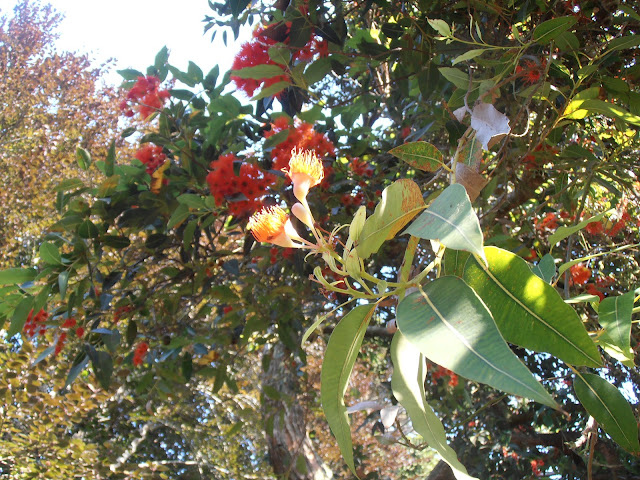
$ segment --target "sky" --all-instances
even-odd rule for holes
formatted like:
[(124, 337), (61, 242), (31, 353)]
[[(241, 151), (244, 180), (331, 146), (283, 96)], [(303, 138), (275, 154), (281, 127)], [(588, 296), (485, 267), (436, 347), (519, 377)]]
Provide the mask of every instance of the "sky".
[[(144, 72), (147, 66), (153, 64), (156, 53), (165, 45), (170, 49), (169, 63), (186, 72), (189, 60), (193, 61), (206, 73), (218, 63), (222, 72), (229, 69), (234, 55), (242, 43), (248, 40), (250, 33), (246, 30), (235, 43), (229, 30), (229, 46), (225, 47), (219, 32), (214, 43), (210, 42), (211, 32), (203, 36), (204, 16), (211, 13), (206, 0), (185, 0), (181, 2), (173, 0), (111, 0), (104, 2), (85, 0), (47, 0), (55, 9), (66, 16), (58, 30), (60, 37), (56, 47), (61, 51), (70, 51), (82, 54), (87, 53), (99, 64), (110, 58), (116, 59), (116, 68), (104, 79), (108, 84), (119, 85), (121, 80), (115, 69), (133, 68)], [(0, 0), (0, 10), (3, 15), (10, 13), (17, 0)]]

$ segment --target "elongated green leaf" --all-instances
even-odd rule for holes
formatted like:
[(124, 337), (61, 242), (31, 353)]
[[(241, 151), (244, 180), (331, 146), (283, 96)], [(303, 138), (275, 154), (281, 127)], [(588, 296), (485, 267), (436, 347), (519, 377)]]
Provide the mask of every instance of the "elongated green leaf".
[(448, 37), (452, 35), (451, 29), (448, 24), (444, 20), (436, 19), (428, 19), (428, 22), (432, 28), (434, 28), (441, 36)]
[(94, 373), (99, 382), (104, 389), (108, 390), (113, 370), (113, 363), (111, 355), (107, 352), (102, 350), (97, 351), (93, 349), (89, 355), (91, 360)]
[(105, 162), (105, 176), (110, 177), (114, 175), (114, 168), (116, 156), (115, 144), (115, 140), (113, 140), (110, 145), (107, 156)]
[(488, 50), (489, 49), (473, 49), (475, 50), (470, 50), (457, 57), (453, 60), (452, 65), (455, 65), (461, 62), (473, 59), (474, 58), (483, 54), (484, 52)]
[(83, 170), (87, 170), (91, 163), (91, 157), (88, 151), (78, 145), (76, 152), (76, 159), (79, 167)]
[(415, 168), (425, 171), (434, 171), (444, 165), (442, 153), (436, 147), (429, 143), (424, 141), (417, 141), (403, 144), (390, 150), (389, 153), (395, 156)]
[(469, 87), (469, 78), (467, 74), (456, 68), (446, 67), (437, 68), (440, 72), (446, 79), (457, 87), (465, 91), (467, 91)]
[(14, 311), (9, 328), (7, 334), (7, 338), (10, 338), (16, 334), (22, 331), (26, 322), (28, 316), (33, 306), (34, 301), (34, 297), (29, 295), (23, 298), (18, 304)]
[(352, 449), (351, 431), (344, 401), (344, 397), (351, 372), (355, 363), (365, 332), (377, 304), (357, 306), (341, 319), (331, 335), (326, 350), (321, 373), (321, 397), (322, 407), (332, 432), (336, 439), (343, 457), (352, 472), (356, 475)]
[(55, 345), (51, 345), (51, 346), (45, 349), (34, 361), (32, 365), (33, 366), (38, 364), (53, 353), (54, 352), (56, 347)]
[(634, 367), (634, 356), (630, 341), (632, 314), (634, 302), (634, 292), (632, 291), (622, 295), (603, 299), (600, 303), (598, 309), (599, 321), (600, 325), (604, 328), (604, 332), (599, 336), (599, 342), (607, 352), (630, 367)]
[(561, 226), (551, 235), (550, 235), (548, 240), (551, 247), (551, 249), (559, 242), (587, 226), (590, 223), (598, 221), (602, 219), (608, 212), (603, 212), (597, 215), (596, 215), (584, 220), (577, 224), (573, 226)]
[(537, 264), (531, 267), (531, 271), (537, 276), (547, 283), (551, 283), (556, 273), (555, 262), (554, 257), (547, 253)]
[(447, 247), (456, 250), (468, 251), (484, 258), (483, 238), (478, 219), (474, 212), (468, 195), (464, 187), (459, 184), (453, 184), (446, 188), (420, 216), (410, 225), (406, 232), (419, 238), (437, 240)]
[(573, 384), (576, 395), (587, 411), (618, 444), (627, 451), (634, 453), (640, 451), (640, 445), (638, 439), (638, 427), (631, 407), (624, 397), (616, 387), (597, 375), (578, 372)]
[(374, 213), (366, 220), (362, 229), (356, 249), (359, 256), (365, 259), (378, 250), (386, 240), (392, 238), (425, 207), (420, 189), (416, 183), (408, 179), (401, 179), (384, 189), (380, 201), (376, 207)]
[(533, 38), (537, 43), (542, 44), (549, 42), (554, 39), (573, 26), (577, 20), (575, 16), (565, 16), (563, 17), (557, 17), (544, 22), (536, 27), (533, 34)]
[(69, 276), (69, 271), (65, 270), (58, 275), (58, 281), (60, 297), (63, 302), (66, 294), (66, 293)]
[(572, 365), (601, 366), (601, 359), (597, 348), (589, 336), (582, 322), (573, 308), (566, 304), (554, 288), (532, 273), (526, 262), (515, 254), (495, 247), (486, 247), (485, 252), (488, 263), (487, 267), (470, 258), (465, 267), (464, 279), (477, 293), (491, 311), (501, 333), (507, 341), (536, 351), (548, 352)]
[(291, 59), (291, 52), (287, 45), (280, 43), (276, 43), (268, 49), (268, 55), (270, 59), (276, 63), (284, 66), (288, 65)]
[(264, 64), (262, 65), (254, 66), (232, 71), (232, 76), (247, 79), (256, 79), (256, 80), (276, 77), (278, 76), (285, 75), (285, 72), (281, 66), (270, 64)]
[(61, 265), (62, 263), (61, 256), (57, 246), (51, 243), (47, 242), (43, 242), (40, 246), (39, 251), (40, 257), (42, 261), (50, 265)]
[(398, 401), (406, 410), (411, 420), (412, 426), (435, 451), (449, 464), (458, 480), (470, 480), (474, 478), (468, 475), (466, 469), (459, 461), (455, 452), (447, 444), (445, 431), (443, 425), (427, 402), (424, 387), (427, 370), (423, 355), (398, 331), (394, 336), (391, 346), (391, 356), (394, 367), (391, 384), (394, 395)]
[(612, 52), (618, 50), (632, 48), (640, 45), (640, 35), (629, 35), (617, 38), (610, 41), (607, 46), (607, 53)]
[(83, 352), (78, 355), (74, 361), (72, 366), (69, 372), (65, 383), (65, 387), (67, 387), (73, 383), (73, 382), (84, 369), (87, 365), (89, 361), (89, 357)]
[(416, 292), (406, 297), (399, 304), (397, 310), (397, 322), (400, 332), (426, 357), (433, 362), (443, 366), (466, 378), (489, 385), (500, 390), (534, 400), (554, 408), (559, 408), (551, 397), (512, 351), (500, 334), (489, 311), (473, 290), (460, 277), (444, 276), (426, 285), (422, 292)]
[(269, 86), (264, 88), (257, 94), (250, 99), (254, 101), (264, 98), (273, 96), (279, 93), (283, 90), (292, 85), (290, 82), (285, 81), (281, 81)]
[(587, 100), (573, 100), (567, 107), (564, 114), (565, 117), (571, 119), (581, 119), (593, 114), (600, 114), (611, 118), (618, 119), (640, 127), (640, 117), (632, 114), (625, 109), (617, 105), (596, 99), (589, 99)]
[(32, 268), (12, 268), (0, 271), (0, 285), (10, 285), (14, 284), (18, 285), (32, 280), (37, 276), (37, 270)]

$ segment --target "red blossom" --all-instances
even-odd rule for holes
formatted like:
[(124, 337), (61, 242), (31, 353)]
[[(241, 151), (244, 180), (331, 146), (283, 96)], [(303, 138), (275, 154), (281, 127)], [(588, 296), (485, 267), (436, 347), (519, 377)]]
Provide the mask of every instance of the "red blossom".
[(535, 222), (537, 230), (544, 231), (550, 231), (554, 230), (558, 227), (556, 214), (552, 212), (548, 212), (539, 224), (537, 220)]
[(602, 222), (600, 221), (596, 221), (590, 223), (586, 225), (585, 230), (588, 234), (595, 235), (604, 233), (604, 226)]
[(71, 317), (64, 321), (60, 328), (71, 328), (75, 327), (77, 322), (76, 321), (75, 319)]
[(618, 234), (622, 230), (623, 230), (627, 223), (631, 218), (625, 209), (620, 219), (610, 228), (610, 229), (606, 231), (607, 235), (612, 236), (612, 237)]
[(158, 168), (165, 162), (166, 156), (163, 152), (162, 147), (151, 144), (147, 144), (138, 150), (135, 154), (135, 158), (139, 160), (146, 165), (146, 170), (149, 175), (152, 175), (155, 171)]
[(44, 323), (48, 320), (48, 314), (42, 309), (35, 315), (33, 315), (33, 309), (31, 309), (26, 320), (23, 330), (28, 337), (33, 337), (36, 333), (37, 330), (41, 336), (45, 333), (45, 327)]
[(141, 342), (135, 349), (133, 359), (133, 363), (135, 366), (139, 366), (143, 364), (146, 355), (149, 349), (149, 345), (145, 342)]
[(85, 331), (86, 330), (82, 327), (78, 327), (75, 331), (77, 337), (80, 338), (84, 335)]
[(570, 283), (580, 285), (586, 284), (590, 277), (592, 273), (590, 269), (586, 267), (581, 264), (575, 264), (570, 269), (571, 278), (570, 276)]
[(604, 293), (597, 289), (596, 285), (590, 283), (586, 285), (586, 292), (592, 295), (598, 296), (601, 302), (605, 297)]
[(152, 76), (140, 76), (134, 85), (127, 94), (126, 99), (120, 103), (120, 108), (127, 117), (133, 117), (135, 109), (140, 113), (142, 119), (145, 119), (155, 112), (160, 110), (170, 95), (168, 91), (159, 89), (160, 81), (158, 77)]
[(66, 332), (62, 332), (59, 336), (55, 346), (54, 352), (54, 356), (57, 356), (62, 350), (66, 341), (67, 334)]

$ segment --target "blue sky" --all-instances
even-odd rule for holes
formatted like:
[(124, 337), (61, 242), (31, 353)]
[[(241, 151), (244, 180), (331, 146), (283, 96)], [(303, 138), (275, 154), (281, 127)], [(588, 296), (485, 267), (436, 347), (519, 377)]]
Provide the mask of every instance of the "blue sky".
[[(206, 73), (215, 65), (219, 63), (221, 71), (227, 71), (240, 44), (247, 40), (249, 33), (245, 32), (237, 42), (230, 41), (228, 48), (223, 45), (220, 33), (213, 44), (210, 40), (210, 32), (204, 37), (202, 18), (211, 12), (206, 0), (187, 0), (179, 3), (174, 0), (111, 0), (107, 2), (99, 2), (83, 0), (49, 0), (56, 10), (65, 14), (65, 19), (59, 29), (60, 38), (56, 46), (62, 51), (74, 51), (80, 53), (87, 53), (99, 63), (111, 57), (116, 60), (116, 69), (135, 68), (142, 71), (152, 63), (157, 52), (165, 45), (170, 49), (170, 63), (185, 71), (191, 59)], [(2, 14), (10, 13), (17, 0), (0, 0)], [(120, 84), (120, 77), (114, 72), (105, 78), (108, 83)], [(228, 38), (232, 39), (231, 31)]]

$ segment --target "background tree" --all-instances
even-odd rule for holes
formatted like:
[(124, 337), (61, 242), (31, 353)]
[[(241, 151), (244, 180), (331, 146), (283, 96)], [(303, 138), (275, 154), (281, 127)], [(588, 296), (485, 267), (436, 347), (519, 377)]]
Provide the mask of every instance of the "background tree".
[[(605, 368), (595, 361), (571, 367), (541, 348), (526, 348), (511, 340), (511, 351), (539, 378), (568, 415), (553, 409), (544, 396), (533, 402), (464, 378), (454, 361), (426, 362), (427, 380), (416, 385), (439, 415), (460, 461), (477, 478), (560, 475), (564, 478), (635, 477), (637, 437), (626, 444), (605, 419), (601, 426), (610, 437), (595, 434), (602, 411), (585, 402), (571, 383), (600, 377), (612, 385), (616, 419), (622, 410), (637, 418), (638, 381), (635, 366), (637, 255), (637, 132), (636, 51), (639, 14), (628, 4), (492, 5), (383, 1), (371, 2), (215, 3), (207, 28), (223, 35), (259, 18), (268, 20), (240, 50), (235, 71), (221, 77), (217, 68), (205, 74), (192, 62), (185, 73), (170, 65), (164, 49), (147, 72), (123, 71), (129, 90), (121, 109), (143, 121), (140, 149), (130, 158), (113, 148), (103, 155), (80, 156), (80, 167), (92, 173), (91, 179), (68, 178), (58, 187), (62, 216), (39, 246), (39, 267), (0, 271), (3, 287), (0, 313), (8, 331), (7, 348), (16, 352), (30, 338), (43, 364), (65, 365), (69, 392), (95, 380), (115, 397), (102, 405), (103, 426), (91, 418), (73, 425), (96, 444), (117, 439), (117, 457), (101, 449), (113, 475), (197, 477), (229, 475), (213, 466), (231, 457), (235, 474), (249, 476), (268, 462), (276, 474), (292, 478), (350, 478), (325, 423), (318, 419), (318, 361), (349, 375), (352, 368), (335, 354), (363, 352), (346, 390), (353, 415), (351, 433), (339, 434), (340, 453), (349, 461), (348, 437), (354, 439), (352, 470), (361, 477), (411, 478), (420, 473), (425, 460), (419, 424), (398, 407), (397, 378), (389, 385), (392, 355), (398, 373), (399, 334), (392, 343), (384, 324), (397, 317), (402, 329), (402, 300), (385, 294), (410, 279), (409, 265), (438, 265), (420, 286), (437, 285), (463, 278), (482, 296), (482, 284), (473, 284), (473, 263), (451, 249), (435, 249), (411, 226), (412, 239), (398, 234), (408, 215), (451, 195), (451, 171), (466, 189), (450, 203), (468, 206), (469, 217), (477, 222), (480, 241), (524, 268), (522, 277), (547, 290), (539, 297), (569, 300), (593, 339), (583, 334)], [(419, 189), (392, 217), (394, 232), (358, 238), (347, 272), (301, 251), (261, 245), (245, 229), (249, 215), (261, 206), (294, 205), (294, 194), (286, 170), (294, 147), (322, 158), (323, 181), (305, 199), (316, 220), (313, 243), (342, 224), (350, 227), (333, 233), (324, 253), (352, 245), (359, 221), (375, 222), (384, 204), (394, 205), (394, 192)], [(613, 338), (605, 315), (618, 300), (625, 306), (612, 316), (628, 333)], [(249, 106), (225, 91), (231, 83), (253, 98)], [(326, 322), (308, 342), (300, 342), (312, 319)], [(344, 336), (354, 318), (372, 326)], [(452, 472), (439, 465), (430, 476), (451, 479)], [(381, 300), (374, 311), (362, 301), (345, 304), (351, 298)], [(379, 449), (407, 467), (391, 469)], [(218, 450), (202, 440), (212, 435), (221, 442)], [(22, 410), (10, 387), (12, 413)], [(264, 438), (252, 428), (260, 415)], [(338, 408), (343, 395), (338, 387), (334, 392)], [(226, 414), (212, 417), (217, 404)], [(637, 436), (633, 420), (624, 424)], [(172, 79), (183, 85), (166, 90)], [(306, 228), (292, 216), (299, 233)]]
[(0, 200), (3, 206), (0, 230), (3, 265), (10, 266), (31, 257), (36, 239), (56, 218), (54, 187), (63, 179), (77, 174), (75, 155), (78, 144), (97, 153), (105, 153), (111, 140), (118, 131), (118, 112), (115, 89), (104, 87), (100, 80), (106, 66), (93, 67), (88, 56), (74, 53), (58, 53), (55, 48), (56, 30), (62, 18), (51, 6), (42, 6), (37, 2), (24, 1), (17, 4), (11, 17), (5, 12), (0, 21), (0, 101), (3, 106), (0, 115), (0, 166), (4, 180)]

